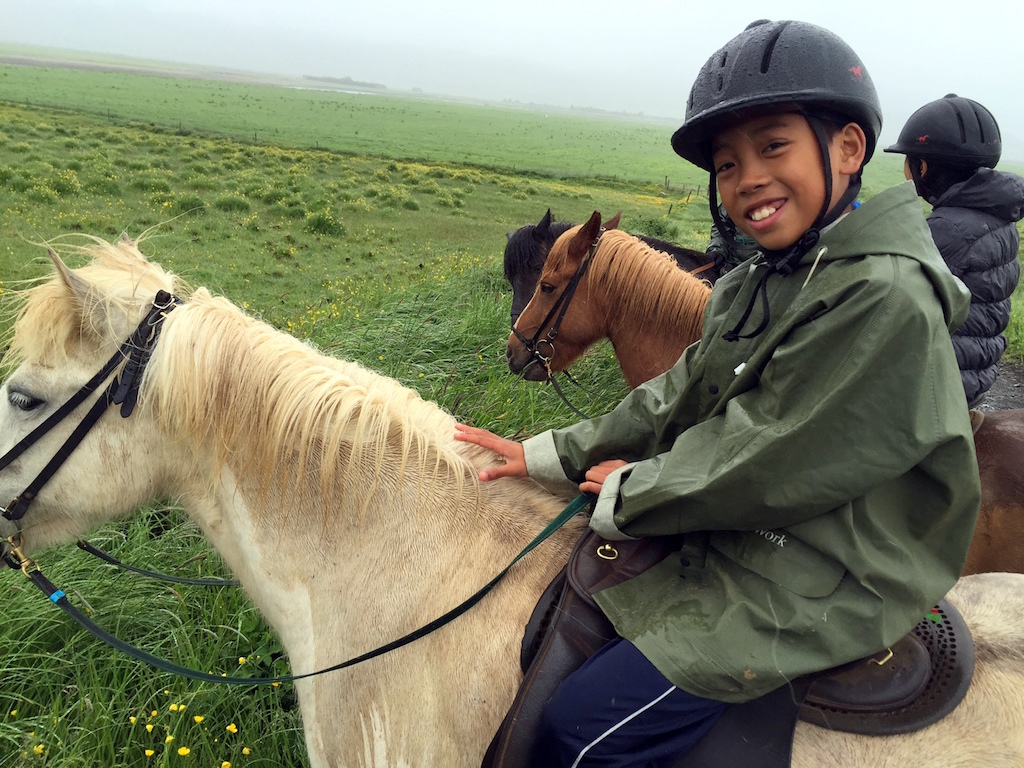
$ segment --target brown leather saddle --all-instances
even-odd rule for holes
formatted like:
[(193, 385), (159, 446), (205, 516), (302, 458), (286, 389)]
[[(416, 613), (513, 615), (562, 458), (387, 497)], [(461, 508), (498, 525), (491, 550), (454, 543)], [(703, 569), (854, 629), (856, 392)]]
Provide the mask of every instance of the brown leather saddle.
[[(956, 609), (943, 600), (911, 633), (881, 654), (798, 680), (754, 701), (730, 706), (697, 748), (680, 761), (676, 768), (707, 768), (724, 765), (757, 765), (761, 768), (789, 767), (793, 730), (798, 719), (829, 729), (876, 735), (911, 732), (930, 724), (952, 711), (965, 695), (973, 673), (974, 651), (969, 631)], [(520, 656), (525, 678), (509, 711), (484, 757), (482, 768), (527, 768), (530, 764), (535, 732), (542, 710), (562, 680), (616, 634), (592, 598), (595, 593), (633, 577), (680, 550), (680, 536), (609, 543), (590, 530), (577, 542), (566, 569), (548, 586), (528, 624)]]

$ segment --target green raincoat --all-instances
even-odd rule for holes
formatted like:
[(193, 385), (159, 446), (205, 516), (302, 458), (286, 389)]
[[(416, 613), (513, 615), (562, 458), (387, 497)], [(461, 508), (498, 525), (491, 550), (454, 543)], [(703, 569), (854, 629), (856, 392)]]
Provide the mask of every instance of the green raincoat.
[(752, 339), (723, 340), (753, 301), (753, 310), (740, 333), (756, 329), (765, 313), (756, 289), (767, 266), (760, 256), (734, 269), (717, 283), (707, 309), (702, 340), (688, 348), (673, 369), (634, 390), (608, 415), (534, 437), (524, 443), (530, 475), (553, 490), (571, 489), (599, 460), (619, 458), (633, 462), (607, 479), (590, 525), (608, 539), (687, 533), (682, 552), (641, 575), (596, 597), (619, 634), (633, 642), (672, 683), (695, 695), (734, 703), (758, 697), (798, 676), (877, 653), (905, 635), (954, 584), (964, 563), (980, 504), (980, 486), (969, 416), (949, 333), (966, 319), (971, 294), (948, 270), (934, 246), (912, 183), (883, 192), (832, 225), (789, 277), (774, 274), (766, 281), (769, 324)]

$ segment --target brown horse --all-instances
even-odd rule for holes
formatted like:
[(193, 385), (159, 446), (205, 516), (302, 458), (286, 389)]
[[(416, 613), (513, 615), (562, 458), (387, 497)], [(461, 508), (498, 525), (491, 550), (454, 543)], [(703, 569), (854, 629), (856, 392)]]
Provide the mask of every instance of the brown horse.
[[(597, 340), (609, 337), (629, 386), (634, 387), (669, 368), (686, 346), (700, 337), (703, 314), (711, 290), (707, 282), (679, 268), (670, 256), (613, 227), (618, 220), (614, 218), (592, 254), (588, 236), (577, 236), (583, 228), (575, 227), (559, 238), (547, 258), (533, 297), (516, 323), (506, 351), (510, 369), (530, 380), (546, 380), (551, 373), (522, 339), (532, 339), (552, 370), (564, 370)], [(670, 339), (678, 349), (670, 363), (665, 364), (666, 351), (651, 339)], [(555, 316), (546, 324), (544, 317), (557, 314), (564, 306), (567, 310), (558, 324)], [(624, 318), (639, 318), (641, 323), (619, 322)], [(573, 284), (571, 296), (566, 290)]]
[[(609, 337), (628, 385), (633, 388), (673, 366), (687, 346), (699, 338), (709, 289), (690, 275), (672, 266), (671, 261), (635, 240), (627, 242), (612, 232), (605, 233), (590, 259), (591, 263), (580, 279), (553, 341), (542, 345), (548, 364), (542, 366), (519, 337), (544, 339), (551, 324), (543, 322), (588, 253), (593, 236), (578, 226), (559, 238), (550, 253), (535, 294), (519, 318), (506, 348), (510, 370), (532, 380), (546, 380), (552, 372), (564, 370), (598, 340)], [(983, 494), (978, 524), (963, 574), (1000, 571), (1024, 573), (1024, 474), (1019, 467), (1024, 443), (1024, 410), (988, 411), (975, 436)]]
[[(575, 225), (564, 221), (555, 221), (550, 208), (536, 225), (526, 225), (508, 233), (504, 256), (504, 273), (513, 290), (510, 321), (514, 324), (534, 292), (542, 270), (551, 248), (558, 237)], [(682, 247), (667, 241), (645, 235), (639, 234), (634, 236), (661, 252), (666, 253), (674, 259), (679, 268), (700, 274), (701, 278), (713, 284), (719, 275), (719, 268), (711, 256), (703, 252)], [(609, 222), (604, 227), (611, 229), (616, 227)]]

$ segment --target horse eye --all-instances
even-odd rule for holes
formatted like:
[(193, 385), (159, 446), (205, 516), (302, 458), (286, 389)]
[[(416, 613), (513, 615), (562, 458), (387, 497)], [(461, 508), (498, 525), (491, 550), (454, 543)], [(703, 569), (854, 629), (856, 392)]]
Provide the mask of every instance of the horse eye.
[(15, 390), (8, 390), (8, 400), (11, 406), (17, 409), (28, 412), (33, 410), (42, 405), (44, 401), (38, 398), (33, 397), (23, 392)]
[(540, 287), (542, 292), (546, 294), (550, 294), (555, 290), (555, 286), (547, 283), (542, 283)]

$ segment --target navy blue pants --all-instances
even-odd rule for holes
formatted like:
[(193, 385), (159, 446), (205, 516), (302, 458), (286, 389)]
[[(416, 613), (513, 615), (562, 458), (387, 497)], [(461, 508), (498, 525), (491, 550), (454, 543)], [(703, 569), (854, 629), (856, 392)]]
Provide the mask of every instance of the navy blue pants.
[(665, 768), (671, 766), (707, 733), (725, 708), (724, 703), (694, 696), (675, 687), (629, 641), (619, 638), (604, 646), (558, 688), (543, 713), (532, 768)]

